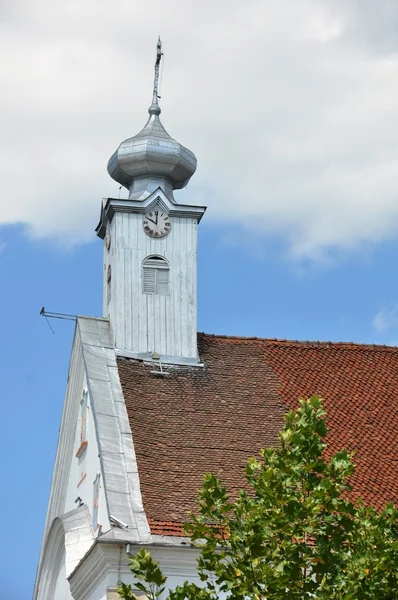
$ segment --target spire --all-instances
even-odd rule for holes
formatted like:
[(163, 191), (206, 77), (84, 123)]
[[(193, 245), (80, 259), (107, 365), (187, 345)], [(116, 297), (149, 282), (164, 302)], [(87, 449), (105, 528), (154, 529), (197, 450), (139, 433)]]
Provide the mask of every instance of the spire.
[(159, 72), (159, 67), (162, 55), (162, 46), (160, 36), (158, 38), (157, 47), (156, 60), (154, 70), (155, 71), (154, 78), (153, 96), (152, 103), (148, 110), (150, 115), (159, 115), (161, 111), (160, 106), (159, 108), (158, 100), (160, 97), (158, 94)]
[(108, 172), (113, 179), (124, 186), (129, 190), (129, 200), (143, 200), (160, 186), (167, 196), (172, 199), (174, 189), (180, 189), (186, 186), (196, 169), (197, 161), (194, 154), (171, 137), (164, 128), (159, 117), (161, 110), (158, 103), (159, 67), (162, 55), (162, 44), (159, 36), (157, 46), (152, 103), (148, 110), (150, 116), (145, 126), (138, 134), (123, 141), (108, 162)]

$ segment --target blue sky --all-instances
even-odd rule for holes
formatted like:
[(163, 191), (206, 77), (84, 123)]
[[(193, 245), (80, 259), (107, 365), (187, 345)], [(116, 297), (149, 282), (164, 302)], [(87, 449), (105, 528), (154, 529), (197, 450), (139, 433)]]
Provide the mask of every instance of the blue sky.
[(161, 74), (161, 118), (167, 132), (198, 155), (198, 169), (187, 189), (176, 194), (176, 200), (209, 206), (199, 229), (199, 330), (231, 335), (398, 344), (398, 296), (396, 270), (398, 229), (398, 4), (387, 0), (201, 0), (145, 0), (84, 0), (3, 0), (0, 18), (0, 69), (2, 129), (0, 148), (0, 255), (2, 332), (3, 434), (0, 439), (2, 488), (0, 507), (3, 516), (0, 582), (2, 600), (24, 600), (31, 596), (44, 521), (64, 395), (73, 330), (71, 321), (51, 321), (55, 335), (38, 312), (43, 305), (50, 311), (101, 315), (102, 247), (94, 234), (102, 197), (118, 197), (118, 186), (107, 175), (105, 164), (120, 142), (144, 127), (151, 96), (157, 33), (162, 33), (164, 56)]
[[(44, 522), (66, 381), (74, 324), (69, 321), (50, 320), (54, 335), (38, 312), (43, 304), (51, 311), (98, 315), (101, 309), (101, 282), (102, 242), (92, 234), (92, 241), (67, 251), (48, 241), (30, 241), (19, 226), (2, 228), (1, 234), (5, 244), (1, 255), (0, 272), (9, 292), (1, 295), (1, 311), (3, 315), (3, 434), (0, 439), (1, 472), (4, 484), (0, 507), (3, 518), (2, 535), (0, 584), (4, 600), (23, 600), (31, 596)], [(398, 333), (398, 325), (379, 334), (371, 323), (379, 308), (390, 305), (398, 296), (395, 261), (398, 243), (382, 244), (370, 252), (349, 257), (332, 267), (298, 267), (285, 258), (286, 246), (265, 240), (259, 253), (224, 242), (229, 233), (228, 228), (209, 223), (206, 214), (199, 227), (199, 329), (207, 332), (298, 339), (349, 340), (364, 342), (389, 343)]]

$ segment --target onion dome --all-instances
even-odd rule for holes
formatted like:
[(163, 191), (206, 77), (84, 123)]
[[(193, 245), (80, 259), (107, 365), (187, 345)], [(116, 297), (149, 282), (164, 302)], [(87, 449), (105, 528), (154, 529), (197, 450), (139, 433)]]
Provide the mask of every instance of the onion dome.
[(196, 170), (197, 161), (194, 154), (171, 137), (164, 128), (159, 117), (161, 110), (158, 103), (158, 93), (159, 63), (162, 56), (160, 38), (157, 45), (157, 56), (155, 66), (155, 77), (152, 103), (148, 110), (150, 116), (145, 126), (139, 134), (123, 141), (108, 162), (108, 172), (112, 178), (129, 190), (129, 199), (143, 200), (160, 186), (170, 198), (173, 194), (173, 190), (185, 187)]

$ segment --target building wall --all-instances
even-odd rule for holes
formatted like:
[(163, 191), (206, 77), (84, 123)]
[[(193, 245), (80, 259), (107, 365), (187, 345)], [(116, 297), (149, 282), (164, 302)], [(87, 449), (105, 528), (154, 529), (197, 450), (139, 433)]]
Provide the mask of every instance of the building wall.
[(110, 527), (107, 510), (103, 479), (96, 436), (93, 416), (90, 399), (90, 395), (88, 393), (86, 430), (87, 444), (78, 456), (75, 455), (81, 444), (80, 438), (81, 418), (80, 404), (84, 391), (87, 390), (87, 383), (84, 377), (80, 387), (80, 391), (74, 400), (79, 404), (79, 409), (75, 425), (75, 435), (73, 455), (69, 477), (67, 492), (65, 500), (64, 513), (74, 509), (78, 504), (74, 501), (79, 497), (86, 504), (92, 517), (93, 508), (94, 490), (94, 482), (98, 474), (100, 474), (100, 483), (98, 509), (98, 524), (102, 526), (102, 531), (107, 531)]
[[(68, 376), (68, 382), (50, 494), (50, 497), (34, 593), (34, 598), (49, 598), (48, 586), (54, 585), (54, 578), (58, 573), (58, 568), (65, 572), (64, 558), (60, 563), (58, 553), (65, 550), (64, 537), (55, 543), (51, 536), (51, 532), (58, 521), (58, 517), (62, 519), (66, 513), (75, 512), (78, 505), (75, 501), (79, 495), (87, 507), (90, 514), (93, 506), (93, 482), (96, 475), (101, 469), (98, 454), (98, 448), (89, 398), (88, 397), (87, 426), (88, 446), (78, 459), (75, 455), (80, 443), (80, 430), (81, 408), (80, 403), (83, 391), (86, 387), (85, 371), (80, 332), (76, 326)], [(73, 560), (78, 561), (86, 552), (93, 539), (90, 523), (89, 531), (84, 531), (84, 544), (75, 544)], [(99, 521), (103, 526), (104, 530), (109, 529), (109, 525), (104, 490), (100, 488), (99, 509)], [(87, 475), (78, 487), (82, 473)], [(63, 527), (58, 523), (57, 527)]]
[[(134, 580), (128, 565), (129, 557), (126, 551), (126, 545), (106, 544), (98, 544), (70, 579), (72, 593), (74, 600), (113, 600), (115, 590), (120, 580), (134, 587)], [(164, 574), (168, 578), (165, 592), (161, 596), (161, 600), (167, 596), (167, 588), (174, 589), (176, 585), (181, 585), (186, 580), (201, 584), (196, 568), (197, 563), (198, 551), (191, 548), (175, 547), (150, 547), (149, 550), (153, 558), (158, 561)], [(130, 547), (134, 552), (137, 547)], [(220, 595), (221, 600), (225, 597)]]
[(58, 569), (58, 573), (55, 586), (54, 595), (54, 600), (72, 600), (72, 597), (69, 584), (66, 578), (65, 569), (65, 551), (64, 551), (61, 558)]
[[(155, 352), (161, 355), (197, 358), (196, 332), (197, 328), (196, 272), (197, 256), (197, 219), (173, 217), (171, 232), (162, 239), (154, 239), (145, 234), (142, 225), (143, 218), (141, 214), (117, 212), (109, 226), (111, 245), (109, 252), (104, 243), (104, 278), (103, 313), (105, 317), (109, 316), (117, 348), (139, 353)], [(142, 288), (142, 263), (149, 255), (158, 255), (163, 257), (170, 263), (170, 272), (169, 295), (155, 295), (144, 294)], [(107, 271), (111, 265), (111, 296), (108, 304)]]
[(76, 425), (79, 413), (79, 399), (84, 383), (84, 364), (79, 331), (76, 326), (68, 374), (68, 383), (65, 398), (62, 418), (51, 487), (49, 504), (48, 508), (44, 533), (43, 538), (43, 542), (55, 518), (61, 515), (65, 512), (65, 504), (69, 486), (69, 476), (73, 461), (73, 449), (71, 441)]

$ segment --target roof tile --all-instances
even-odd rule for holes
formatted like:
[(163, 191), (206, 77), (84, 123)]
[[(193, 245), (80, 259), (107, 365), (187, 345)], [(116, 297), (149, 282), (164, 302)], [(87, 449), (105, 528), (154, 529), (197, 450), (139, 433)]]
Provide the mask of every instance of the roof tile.
[(153, 532), (163, 535), (182, 535), (182, 524), (192, 509), (205, 472), (212, 471), (224, 481), (232, 493), (244, 485), (244, 467), (248, 457), (258, 452), (261, 447), (276, 445), (285, 411), (297, 407), (298, 399), (316, 394), (324, 398), (327, 411), (329, 454), (343, 448), (355, 452), (356, 472), (352, 479), (354, 498), (360, 496), (368, 503), (380, 508), (388, 501), (398, 503), (398, 482), (396, 476), (398, 457), (398, 348), (393, 347), (344, 343), (268, 340), (198, 334), (199, 353), (205, 368), (167, 366), (168, 376), (159, 378), (150, 373), (152, 366), (129, 359), (118, 358), (119, 373), (134, 439), (144, 506)]

